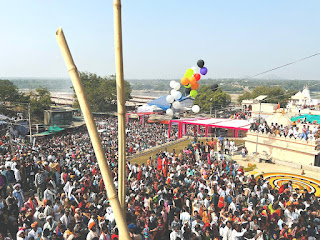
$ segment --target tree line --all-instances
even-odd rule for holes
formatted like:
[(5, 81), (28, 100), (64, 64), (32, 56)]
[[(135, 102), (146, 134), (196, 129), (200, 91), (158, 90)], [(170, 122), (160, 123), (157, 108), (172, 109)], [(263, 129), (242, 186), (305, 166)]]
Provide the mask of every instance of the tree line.
[[(268, 85), (266, 85), (266, 80), (248, 80), (226, 79), (219, 80), (207, 79), (201, 81), (201, 86), (195, 99), (195, 104), (199, 105), (202, 112), (209, 112), (212, 107), (215, 109), (222, 109), (226, 106), (230, 105), (231, 101), (230, 93), (239, 93), (238, 103), (245, 99), (252, 99), (260, 95), (268, 95), (266, 102), (275, 103), (280, 103), (282, 107), (285, 106), (290, 97), (296, 93), (298, 88), (300, 90), (309, 82), (310, 90), (315, 89), (320, 91), (320, 85), (313, 81), (282, 81), (272, 80), (268, 81)], [(52, 104), (50, 91), (45, 87), (37, 85), (36, 89), (27, 94), (19, 91), (20, 82), (19, 86), (14, 84), (18, 82), (14, 80), (0, 80), (0, 112), (8, 115), (13, 114), (18, 111), (26, 114), (27, 108), (25, 107), (29, 104), (31, 108), (31, 114), (35, 121), (43, 121), (44, 110), (49, 109)], [(117, 105), (117, 100), (116, 81), (114, 75), (102, 77), (90, 72), (79, 72), (89, 103), (93, 112), (111, 112), (116, 111)], [(130, 99), (132, 90), (138, 85), (143, 90), (147, 90), (170, 91), (169, 80), (153, 80), (147, 81), (132, 80), (130, 81), (125, 81), (125, 96), (126, 100)], [(74, 93), (74, 107), (79, 109), (79, 104)], [(212, 90), (212, 86), (218, 86), (218, 88)], [(70, 88), (69, 83), (65, 84)]]
[[(28, 93), (24, 93), (19, 90), (18, 86), (14, 84), (16, 81), (4, 80), (0, 80), (0, 113), (11, 116), (15, 115), (19, 112), (27, 116), (28, 105), (30, 106), (32, 119), (33, 122), (43, 122), (44, 110), (48, 110), (55, 103), (51, 101), (51, 95), (49, 90), (45, 87), (32, 85), (37, 88)], [(93, 73), (85, 72), (79, 72), (88, 100), (91, 106), (91, 110), (94, 112), (108, 112), (115, 111), (117, 107), (116, 83), (115, 76), (102, 77)], [(125, 96), (126, 100), (131, 99), (131, 87), (129, 82), (125, 81)], [(74, 103), (73, 107), (79, 108), (79, 104), (76, 96), (74, 93)]]

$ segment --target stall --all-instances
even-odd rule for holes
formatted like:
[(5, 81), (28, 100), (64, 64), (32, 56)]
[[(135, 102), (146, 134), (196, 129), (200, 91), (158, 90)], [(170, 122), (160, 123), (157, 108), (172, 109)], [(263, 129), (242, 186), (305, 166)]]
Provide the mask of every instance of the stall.
[(186, 130), (188, 125), (193, 125), (194, 127), (194, 131), (200, 133), (200, 126), (204, 126), (205, 128), (205, 137), (207, 137), (209, 132), (212, 132), (212, 128), (214, 128), (233, 129), (235, 133), (234, 132), (234, 137), (238, 137), (238, 131), (240, 130), (244, 131), (248, 131), (250, 127), (250, 125), (249, 121), (245, 120), (230, 119), (208, 118), (193, 118), (189, 119), (182, 119), (170, 120), (169, 123), (169, 132), (168, 130), (169, 136), (168, 136), (170, 139), (171, 125), (173, 124), (177, 124), (178, 126), (178, 138), (182, 138), (186, 134)]

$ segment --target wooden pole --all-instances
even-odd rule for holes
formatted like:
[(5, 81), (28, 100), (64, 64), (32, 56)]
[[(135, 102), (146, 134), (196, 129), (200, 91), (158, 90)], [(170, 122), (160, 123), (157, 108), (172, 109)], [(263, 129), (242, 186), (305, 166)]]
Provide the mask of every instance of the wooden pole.
[(30, 141), (30, 144), (32, 144), (32, 131), (31, 116), (31, 111), (30, 102), (28, 105), (28, 112), (29, 126)]
[(108, 198), (110, 202), (114, 214), (118, 229), (121, 234), (122, 239), (126, 240), (130, 240), (130, 238), (125, 218), (123, 213), (121, 209), (119, 201), (117, 197), (117, 192), (113, 180), (111, 172), (106, 160), (104, 150), (101, 143), (91, 111), (90, 107), (85, 94), (77, 69), (75, 65), (67, 43), (63, 32), (61, 28), (59, 28), (56, 33), (56, 37), (62, 54), (65, 62), (77, 96), (81, 110), (83, 114), (89, 134), (95, 153), (106, 189)]
[(117, 90), (117, 98), (118, 120), (118, 183), (118, 195), (121, 208), (125, 214), (125, 191), (126, 169), (126, 141), (125, 126), (126, 122), (125, 115), (125, 98), (124, 85), (123, 62), (122, 39), (122, 33), (121, 10), (121, 0), (114, 0), (113, 4), (114, 14), (114, 31), (115, 53), (116, 76)]

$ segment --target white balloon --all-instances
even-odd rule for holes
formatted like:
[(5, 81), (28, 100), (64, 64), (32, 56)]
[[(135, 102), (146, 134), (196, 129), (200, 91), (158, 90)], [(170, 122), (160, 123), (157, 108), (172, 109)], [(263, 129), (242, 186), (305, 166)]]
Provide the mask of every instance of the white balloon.
[(173, 88), (170, 92), (172, 96), (175, 96), (175, 93), (178, 92), (174, 89)]
[(175, 81), (170, 81), (170, 87), (173, 88), (174, 88), (174, 87), (177, 82)]
[(172, 116), (174, 115), (172, 114), (174, 114), (172, 109), (167, 109), (166, 112), (167, 115)]
[(176, 100), (178, 100), (182, 97), (182, 93), (179, 91), (177, 91), (174, 96), (175, 101)]
[(174, 88), (175, 90), (179, 90), (181, 86), (180, 83), (176, 82), (174, 86)]
[(200, 109), (201, 108), (197, 105), (195, 105), (192, 107), (192, 111), (195, 113), (199, 113)]
[(174, 102), (173, 102), (172, 106), (174, 107), (172, 108), (179, 109), (181, 108), (181, 103), (177, 101), (176, 101)]
[(166, 97), (166, 100), (168, 103), (172, 103), (174, 100), (175, 99), (173, 95), (169, 95)]
[(193, 74), (200, 73), (200, 68), (195, 66), (193, 66), (192, 69), (194, 72)]
[(193, 70), (193, 74), (200, 73), (200, 68), (199, 68), (195, 66), (194, 65), (191, 69)]

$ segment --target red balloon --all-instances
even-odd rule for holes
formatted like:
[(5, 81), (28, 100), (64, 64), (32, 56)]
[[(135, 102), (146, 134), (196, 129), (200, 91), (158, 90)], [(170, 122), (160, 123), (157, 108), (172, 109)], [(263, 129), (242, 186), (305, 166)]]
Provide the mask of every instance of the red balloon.
[(202, 76), (198, 73), (196, 73), (197, 74), (194, 74), (195, 79), (196, 77), (196, 81), (199, 81), (201, 77)]

